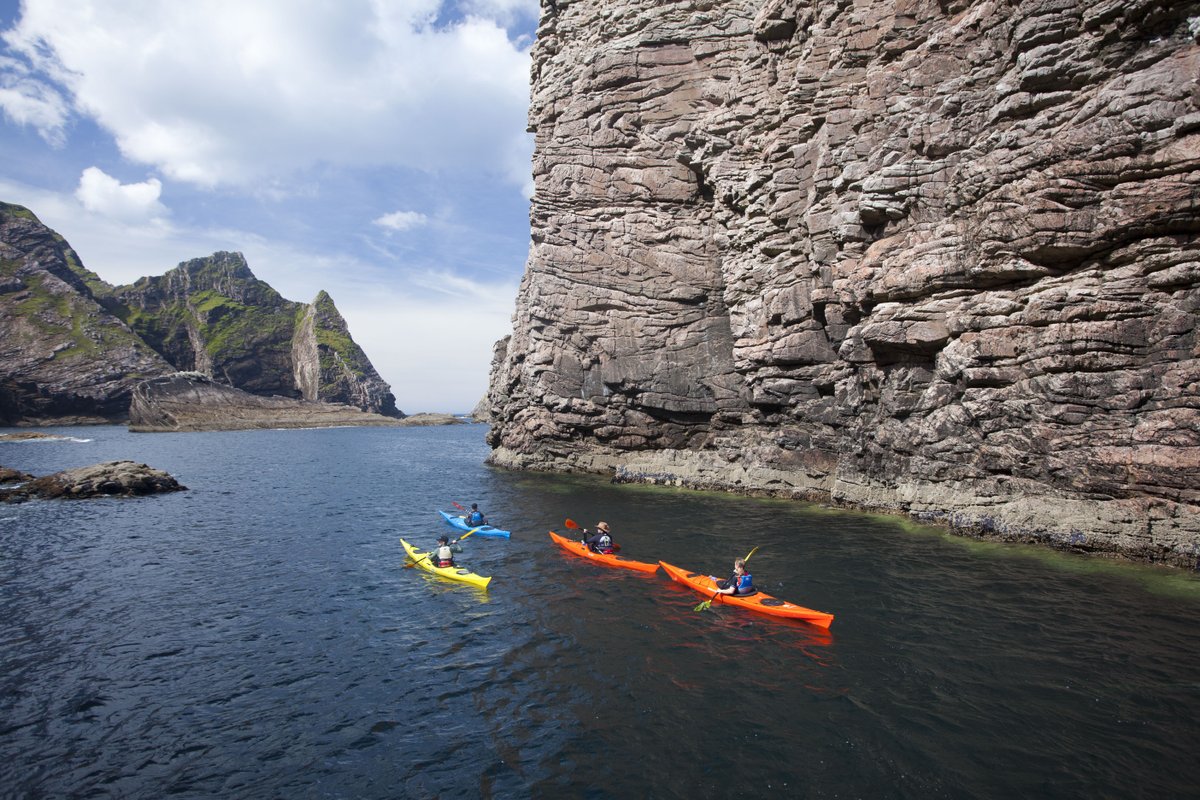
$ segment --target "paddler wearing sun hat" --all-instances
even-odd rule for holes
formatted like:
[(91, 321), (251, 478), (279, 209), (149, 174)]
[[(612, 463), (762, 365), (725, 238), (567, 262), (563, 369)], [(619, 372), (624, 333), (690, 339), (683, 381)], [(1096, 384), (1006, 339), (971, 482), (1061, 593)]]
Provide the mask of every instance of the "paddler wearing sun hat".
[(608, 524), (603, 521), (601, 521), (596, 524), (597, 534), (588, 537), (589, 530), (585, 528), (583, 531), (585, 538), (583, 542), (588, 548), (597, 553), (612, 554), (619, 548), (613, 541)]

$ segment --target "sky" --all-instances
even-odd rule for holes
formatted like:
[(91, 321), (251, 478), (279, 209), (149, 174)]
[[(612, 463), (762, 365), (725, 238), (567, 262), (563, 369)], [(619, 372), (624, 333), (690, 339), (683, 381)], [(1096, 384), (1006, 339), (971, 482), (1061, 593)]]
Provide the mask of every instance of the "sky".
[(508, 333), (529, 244), (532, 136), (526, 132), (531, 48), (539, 11), (535, 0), (0, 0), (0, 200), (26, 206), (75, 248), (85, 266), (116, 286), (222, 250), (243, 252), (252, 271), (290, 300), (309, 302), (323, 289), (331, 295), (351, 330), (406, 412), (469, 412), (485, 394), (493, 344)]

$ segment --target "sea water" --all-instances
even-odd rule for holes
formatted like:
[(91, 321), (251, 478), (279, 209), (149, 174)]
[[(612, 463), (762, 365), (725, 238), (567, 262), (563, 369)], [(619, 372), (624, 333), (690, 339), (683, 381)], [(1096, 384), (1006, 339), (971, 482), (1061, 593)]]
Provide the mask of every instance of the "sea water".
[[(39, 474), (126, 457), (172, 473), (189, 491), (155, 497), (0, 504), (0, 795), (7, 797), (492, 797), (693, 798), (737, 795), (822, 798), (1197, 797), (1200, 777), (1200, 584), (1195, 574), (968, 540), (898, 520), (799, 503), (610, 484), (604, 478), (516, 473), (488, 467), (481, 425), (430, 428), (371, 428), (137, 435), (118, 427), (50, 428), (65, 440), (0, 443), (0, 464)], [(837, 615), (829, 631), (718, 605), (696, 612), (700, 597), (664, 578), (597, 566), (553, 546), (546, 531), (565, 531), (566, 518), (590, 527), (605, 519), (628, 557), (723, 575), (755, 546), (750, 568), (757, 586), (775, 596)], [(459, 561), (494, 580), (486, 592), (406, 567), (400, 537), (426, 548), (450, 529), (435, 512), (474, 502), (512, 539), (470, 537)]]

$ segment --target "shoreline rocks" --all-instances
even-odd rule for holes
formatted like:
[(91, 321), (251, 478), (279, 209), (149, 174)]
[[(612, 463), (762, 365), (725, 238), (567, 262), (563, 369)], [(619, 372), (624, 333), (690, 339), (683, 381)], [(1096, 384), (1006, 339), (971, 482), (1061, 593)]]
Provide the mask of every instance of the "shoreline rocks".
[(130, 407), (129, 431), (142, 433), (220, 431), (289, 428), (308, 428), (358, 426), (400, 427), (460, 423), (459, 419), (449, 415), (420, 414), (400, 419), (367, 412), (347, 405), (301, 400), (276, 396), (264, 397), (217, 383), (201, 373), (181, 372), (172, 375), (146, 380), (134, 387)]

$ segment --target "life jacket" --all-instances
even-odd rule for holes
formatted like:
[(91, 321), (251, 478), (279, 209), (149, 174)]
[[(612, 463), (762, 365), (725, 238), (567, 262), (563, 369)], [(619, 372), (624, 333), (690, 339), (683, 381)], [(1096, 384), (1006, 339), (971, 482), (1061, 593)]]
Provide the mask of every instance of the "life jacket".
[(735, 575), (731, 578), (730, 582), (735, 588), (734, 595), (750, 595), (756, 593), (756, 589), (752, 583), (752, 577), (749, 573), (745, 573), (739, 577)]
[(614, 551), (612, 545), (612, 540), (608, 533), (603, 533), (598, 540), (596, 546), (596, 552), (604, 554), (612, 554)]
[(477, 511), (473, 511), (466, 517), (466, 522), (469, 526), (474, 527), (481, 525), (484, 521), (484, 517), (482, 513)]
[(438, 547), (430, 558), (436, 567), (450, 567), (454, 566), (453, 553), (451, 549), (448, 545)]

